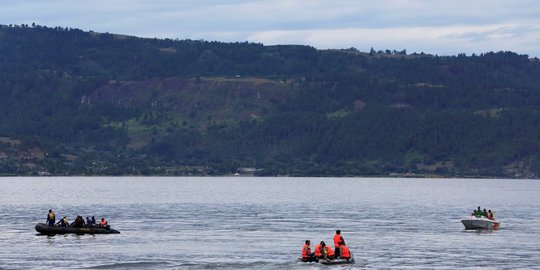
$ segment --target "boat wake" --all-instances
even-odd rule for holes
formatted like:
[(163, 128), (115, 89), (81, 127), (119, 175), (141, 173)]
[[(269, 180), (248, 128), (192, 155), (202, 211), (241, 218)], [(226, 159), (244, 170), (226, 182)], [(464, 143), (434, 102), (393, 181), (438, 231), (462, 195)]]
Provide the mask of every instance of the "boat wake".
[(88, 267), (84, 268), (85, 269), (149, 269), (164, 268), (168, 268), (173, 267), (167, 262), (124, 262), (126, 263), (121, 263), (107, 264)]
[(86, 267), (83, 269), (192, 269), (196, 270), (199, 269), (201, 270), (218, 269), (289, 269), (294, 268), (294, 263), (286, 262), (274, 263), (276, 262), (264, 262), (241, 263), (227, 262), (198, 263), (156, 262), (131, 262), (108, 264)]

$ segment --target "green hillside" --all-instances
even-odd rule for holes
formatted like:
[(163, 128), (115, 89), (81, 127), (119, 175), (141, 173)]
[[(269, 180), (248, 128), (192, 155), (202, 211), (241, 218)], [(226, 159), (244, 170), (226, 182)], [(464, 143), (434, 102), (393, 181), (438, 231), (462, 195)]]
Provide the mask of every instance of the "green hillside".
[(336, 176), (382, 175), (537, 178), (540, 173), (540, 60), (511, 52), (489, 52), (478, 55), (439, 56), (398, 51), (318, 50), (308, 46), (267, 46), (251, 43), (226, 43), (188, 40), (148, 39), (105, 33), (86, 32), (76, 29), (21, 25), (0, 27), (0, 175), (217, 175), (230, 174)]

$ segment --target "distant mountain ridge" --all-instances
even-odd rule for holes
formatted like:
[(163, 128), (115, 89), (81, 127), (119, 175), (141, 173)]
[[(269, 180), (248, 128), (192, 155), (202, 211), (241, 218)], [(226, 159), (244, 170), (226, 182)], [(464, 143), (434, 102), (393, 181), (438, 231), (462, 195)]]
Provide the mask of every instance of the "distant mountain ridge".
[(399, 51), (318, 50), (308, 46), (267, 46), (251, 43), (226, 43), (188, 40), (150, 39), (65, 28), (21, 25), (0, 27), (0, 174), (9, 175), (148, 175), (213, 175), (236, 174), (315, 176), (366, 176), (373, 175), (537, 178), (540, 172), (540, 61), (510, 52), (490, 52), (478, 55), (437, 56)]

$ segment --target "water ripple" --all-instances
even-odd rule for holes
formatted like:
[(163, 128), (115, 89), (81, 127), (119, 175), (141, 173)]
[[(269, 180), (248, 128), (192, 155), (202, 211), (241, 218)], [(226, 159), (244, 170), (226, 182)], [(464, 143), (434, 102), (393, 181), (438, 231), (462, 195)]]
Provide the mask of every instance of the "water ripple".
[[(0, 269), (134, 269), (409, 269), (501, 268), (530, 269), (540, 265), (540, 215), (537, 210), (540, 200), (540, 181), (453, 179), (346, 179), (300, 178), (0, 178), (4, 193), (0, 199), (0, 219), (7, 222), (0, 223), (0, 243), (7, 247), (0, 250)], [(105, 216), (113, 227), (121, 231), (120, 235), (70, 235), (42, 236), (33, 231), (35, 223), (45, 221), (46, 210), (53, 208), (59, 216)], [(329, 266), (295, 262), (304, 239), (331, 243), (334, 229), (342, 229), (346, 240), (357, 261), (353, 266)], [(465, 231), (459, 220), (477, 205), (491, 207), (503, 223), (499, 231)], [(329, 181), (341, 188), (337, 192), (319, 188)], [(77, 185), (82, 180), (94, 183)]]

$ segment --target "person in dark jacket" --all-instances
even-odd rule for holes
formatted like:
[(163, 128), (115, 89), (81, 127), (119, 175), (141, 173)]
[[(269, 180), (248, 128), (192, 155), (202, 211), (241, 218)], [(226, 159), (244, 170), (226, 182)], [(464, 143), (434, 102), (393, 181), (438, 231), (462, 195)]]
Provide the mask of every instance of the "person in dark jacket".
[(84, 227), (85, 223), (84, 225), (84, 218), (83, 220), (82, 216), (77, 216), (74, 221), (73, 226), (73, 227), (77, 228), (81, 228)]
[(96, 223), (95, 216), (92, 216), (90, 220), (90, 222), (89, 226), (92, 227), (96, 227)]

